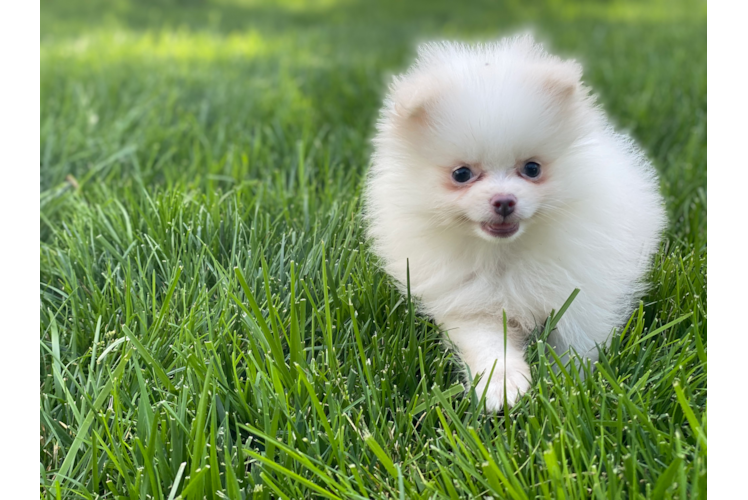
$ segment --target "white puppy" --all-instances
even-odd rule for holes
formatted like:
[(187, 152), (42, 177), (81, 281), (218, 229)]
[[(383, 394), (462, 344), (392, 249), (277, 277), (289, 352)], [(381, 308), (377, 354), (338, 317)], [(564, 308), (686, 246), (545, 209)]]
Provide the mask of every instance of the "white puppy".
[[(581, 81), (582, 69), (578, 63), (549, 55), (527, 35), (478, 46), (444, 42), (421, 45), (416, 63), (392, 83), (378, 123), (373, 160), (365, 196), (365, 215), (374, 252), (379, 256), (386, 271), (405, 289), (409, 264), (411, 292), (420, 299), (421, 309), (441, 323), (473, 377), (482, 372), (478, 395), (487, 387), (487, 409), (497, 411), (503, 406), (505, 382), (509, 405), (530, 387), (530, 369), (524, 358), (524, 347), (532, 330), (562, 306), (576, 287), (581, 291), (548, 339), (560, 356), (570, 348), (590, 358), (597, 358), (596, 344), (605, 344), (615, 328), (622, 325), (645, 288), (643, 281), (667, 220), (655, 172), (643, 153), (627, 136), (616, 133)], [(508, 340), (505, 346), (502, 313), (508, 316)]]

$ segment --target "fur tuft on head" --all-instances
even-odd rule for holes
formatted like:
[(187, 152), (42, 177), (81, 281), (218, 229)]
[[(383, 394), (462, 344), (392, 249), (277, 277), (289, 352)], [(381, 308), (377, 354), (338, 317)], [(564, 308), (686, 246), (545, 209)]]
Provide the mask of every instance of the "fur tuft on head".
[(545, 94), (560, 105), (567, 104), (574, 100), (582, 101), (586, 98), (581, 80), (583, 68), (575, 61), (565, 61), (548, 53), (529, 35), (522, 35), (497, 42), (472, 46), (463, 43), (441, 42), (424, 43), (418, 47), (418, 58), (409, 71), (393, 80), (385, 107), (385, 113), (391, 116), (424, 124), (430, 106), (436, 104), (441, 96), (455, 86), (466, 83), (464, 76), (468, 76), (472, 80), (481, 79), (481, 73), (492, 74), (497, 85), (501, 85), (501, 80), (511, 78), (514, 73), (532, 84), (535, 91)]

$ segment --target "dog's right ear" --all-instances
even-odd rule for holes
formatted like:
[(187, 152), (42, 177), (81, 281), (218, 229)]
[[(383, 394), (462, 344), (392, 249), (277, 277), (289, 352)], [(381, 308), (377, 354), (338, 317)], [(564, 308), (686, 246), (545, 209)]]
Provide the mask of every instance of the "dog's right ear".
[(428, 122), (429, 108), (437, 100), (440, 93), (441, 83), (433, 75), (423, 74), (410, 74), (400, 77), (396, 77), (390, 87), (390, 98), (392, 102), (392, 110), (395, 116), (402, 121), (416, 125), (424, 125)]

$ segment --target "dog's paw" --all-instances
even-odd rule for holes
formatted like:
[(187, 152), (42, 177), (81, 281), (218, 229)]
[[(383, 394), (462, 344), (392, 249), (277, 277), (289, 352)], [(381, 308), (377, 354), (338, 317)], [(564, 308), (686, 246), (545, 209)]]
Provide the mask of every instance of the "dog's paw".
[[(476, 389), (477, 396), (481, 397), (485, 391), (486, 410), (493, 412), (497, 412), (501, 410), (504, 405), (505, 399), (505, 395), (504, 391), (506, 387), (506, 402), (508, 406), (513, 406), (522, 395), (529, 390), (531, 383), (531, 377), (529, 365), (523, 360), (506, 365), (506, 369), (496, 365), (493, 376), (489, 384), (487, 380), (482, 380), (477, 384)], [(488, 373), (484, 374), (487, 378)]]

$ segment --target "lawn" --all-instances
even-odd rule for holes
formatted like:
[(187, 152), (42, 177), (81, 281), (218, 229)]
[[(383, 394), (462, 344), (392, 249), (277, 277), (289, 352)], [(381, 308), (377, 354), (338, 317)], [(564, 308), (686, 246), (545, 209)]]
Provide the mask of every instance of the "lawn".
[[(350, 0), (41, 1), (40, 372), (40, 494), (46, 498), (402, 498), (705, 498), (707, 481), (706, 172), (706, 3), (701, 1), (649, 1), (361, 2)], [(399, 293), (368, 251), (360, 218), (362, 184), (369, 160), (373, 127), (388, 77), (407, 66), (419, 41), (438, 38), (485, 41), (529, 27), (557, 53), (578, 57), (585, 64), (585, 76), (616, 123), (640, 141), (659, 171), (671, 223), (651, 274), (652, 289), (591, 372), (581, 361), (558, 373), (549, 369), (550, 354), (541, 339), (528, 346), (534, 386), (518, 405), (501, 415), (485, 415), (475, 391), (463, 393), (456, 358), (443, 348), (438, 326), (416, 312), (413, 299)]]

